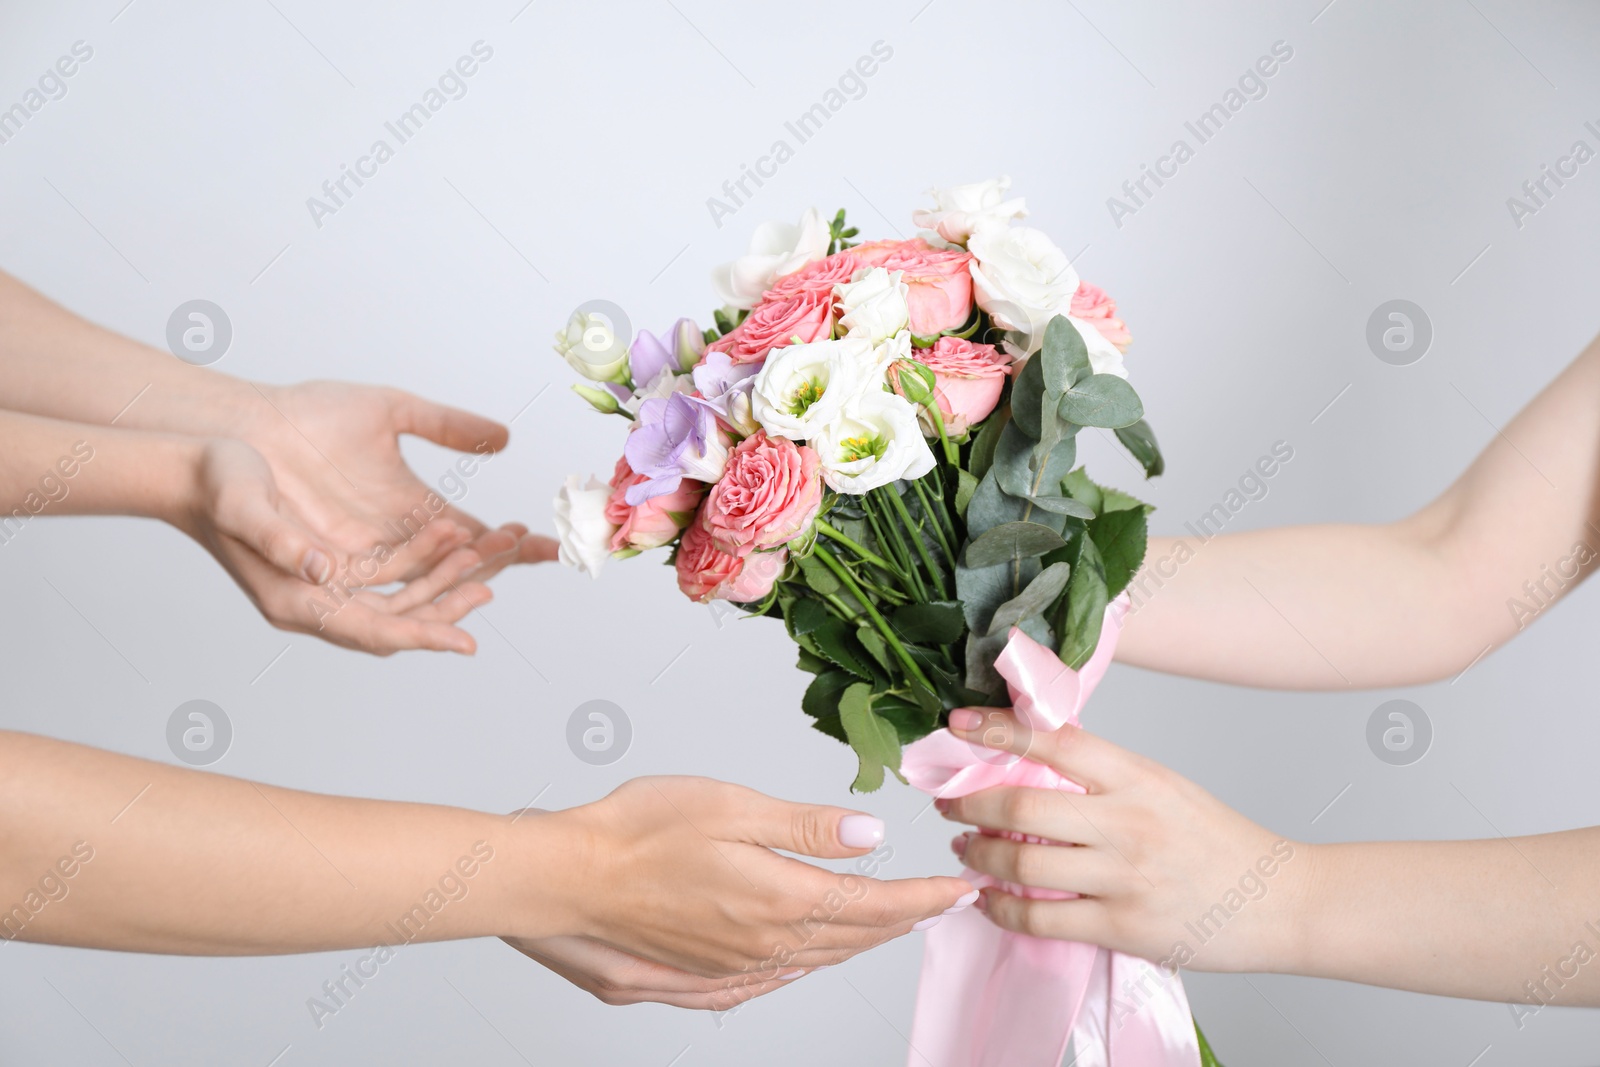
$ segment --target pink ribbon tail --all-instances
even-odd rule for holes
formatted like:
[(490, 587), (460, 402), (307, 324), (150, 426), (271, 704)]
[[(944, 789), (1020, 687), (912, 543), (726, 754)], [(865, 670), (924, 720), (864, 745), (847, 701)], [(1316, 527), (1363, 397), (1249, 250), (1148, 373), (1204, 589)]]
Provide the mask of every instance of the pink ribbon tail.
[[(1071, 1042), (1077, 1067), (1200, 1067), (1200, 1054), (1190, 1009), (1179, 978), (1147, 961), (1088, 944), (1036, 938), (1001, 929), (975, 909), (951, 915), (927, 934), (907, 1067), (1058, 1067)], [(1100, 641), (1090, 661), (1078, 672), (1065, 667), (1055, 653), (1014, 628), (996, 663), (997, 672), (1006, 680), (1017, 716), (1037, 730), (1052, 731), (1073, 723), (1111, 663), (1127, 604), (1125, 596), (1108, 606)], [(1085, 791), (1044, 765), (973, 746), (942, 729), (905, 748), (901, 769), (913, 786), (938, 797), (964, 796), (1000, 784)], [(1058, 897), (1066, 894), (1007, 885), (1007, 890), (1037, 897)], [(994, 879), (969, 870), (963, 876), (979, 887), (996, 884)]]

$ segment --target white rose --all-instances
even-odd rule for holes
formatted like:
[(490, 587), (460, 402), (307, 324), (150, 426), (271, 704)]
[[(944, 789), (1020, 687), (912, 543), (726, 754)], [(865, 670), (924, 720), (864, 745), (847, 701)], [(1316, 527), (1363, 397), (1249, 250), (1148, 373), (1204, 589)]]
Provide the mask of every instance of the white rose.
[(593, 381), (626, 383), (629, 375), (629, 359), (627, 345), (619, 340), (608, 317), (597, 311), (586, 313), (575, 312), (564, 329), (556, 331), (554, 349), (581, 375)]
[(610, 544), (615, 528), (606, 517), (605, 508), (611, 494), (609, 487), (591, 475), (586, 485), (578, 475), (567, 477), (554, 503), (554, 520), (560, 544), (559, 557), (562, 562), (595, 577), (611, 553)]
[(834, 292), (841, 309), (840, 325), (851, 335), (865, 336), (874, 344), (880, 343), (906, 328), (909, 320), (908, 287), (902, 280), (903, 271), (890, 271), (880, 266), (858, 271), (853, 282), (835, 284)]
[(768, 221), (758, 225), (753, 235), (747, 255), (712, 270), (712, 282), (719, 295), (727, 304), (739, 309), (752, 309), (759, 303), (764, 292), (772, 287), (775, 280), (827, 255), (831, 237), (828, 224), (814, 207), (806, 210), (795, 226)]
[(976, 259), (970, 266), (976, 302), (999, 326), (1015, 335), (1009, 339), (1023, 356), (1039, 350), (1046, 324), (1058, 314), (1066, 314), (1080, 281), (1066, 255), (1041, 231), (1025, 227), (983, 230), (973, 235), (968, 246)]
[(1121, 350), (1108, 340), (1089, 322), (1069, 316), (1069, 321), (1073, 324), (1084, 341), (1092, 371), (1097, 374), (1110, 374), (1124, 379), (1128, 377)]
[(932, 230), (945, 240), (957, 244), (965, 243), (978, 230), (991, 227), (1003, 227), (1012, 219), (1026, 216), (1024, 198), (1004, 199), (1011, 183), (1008, 176), (982, 182), (929, 190), (929, 195), (936, 201), (933, 209), (916, 209), (913, 214), (913, 223)]
[(839, 417), (845, 406), (861, 392), (872, 369), (873, 345), (863, 337), (844, 338), (789, 346), (772, 350), (756, 378), (751, 399), (753, 416), (768, 433), (798, 441), (811, 439)]
[(810, 443), (818, 452), (825, 483), (840, 493), (858, 495), (901, 478), (914, 479), (925, 475), (935, 466), (935, 458), (921, 430), (916, 408), (902, 397), (882, 390), (861, 395), (823, 429), (822, 435)]

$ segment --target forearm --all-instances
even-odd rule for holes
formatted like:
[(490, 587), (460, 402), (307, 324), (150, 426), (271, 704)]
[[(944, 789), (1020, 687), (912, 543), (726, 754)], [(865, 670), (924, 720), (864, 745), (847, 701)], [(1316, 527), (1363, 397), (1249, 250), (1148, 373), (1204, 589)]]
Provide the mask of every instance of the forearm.
[(1506, 426), (1454, 485), (1414, 515), (1387, 525), (1325, 525), (1274, 529), (1212, 537), (1152, 538), (1145, 565), (1130, 587), (1134, 605), (1118, 647), (1118, 658), (1135, 665), (1236, 684), (1326, 689), (1407, 685), (1451, 677), (1509, 639), (1586, 577), (1600, 558), (1600, 514), (1595, 488), (1600, 479), (1600, 347), (1593, 345)]
[(0, 533), (15, 533), (20, 524), (39, 514), (120, 514), (159, 518), (178, 523), (194, 498), (196, 474), (205, 443), (201, 439), (171, 435), (148, 434), (0, 411)]
[(1313, 846), (1303, 898), (1284, 940), (1293, 944), (1278, 970), (1443, 995), (1509, 1002), (1600, 1005), (1600, 906), (1593, 891), (1600, 882), (1600, 829), (1592, 828), (1530, 837), (1476, 841), (1366, 843)]
[(177, 358), (85, 321), (7, 274), (0, 272), (0, 408), (70, 421), (106, 425), (115, 418), (121, 427), (210, 435), (225, 433), (231, 420), (263, 403), (248, 383)]
[(0, 733), (0, 937), (121, 950), (215, 955), (284, 953), (506, 934), (534, 937), (571, 932), (553, 901), (564, 859), (543, 816), (519, 819), (445, 807), (315, 795), (159, 764), (29, 735)]

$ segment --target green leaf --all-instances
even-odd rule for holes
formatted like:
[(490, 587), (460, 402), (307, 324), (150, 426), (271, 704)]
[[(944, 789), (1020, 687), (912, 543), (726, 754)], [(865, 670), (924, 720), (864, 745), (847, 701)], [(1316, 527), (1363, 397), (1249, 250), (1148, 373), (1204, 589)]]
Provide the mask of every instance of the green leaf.
[(846, 671), (831, 668), (824, 673), (818, 675), (807, 688), (802, 700), (802, 710), (811, 717), (819, 719), (838, 712), (840, 698), (848, 687), (856, 683), (856, 679)]
[(1006, 494), (999, 486), (995, 472), (991, 469), (980, 482), (969, 503), (965, 520), (969, 537), (975, 538), (990, 529), (1003, 523), (1021, 520), (1027, 506), (1024, 500)]
[(981, 480), (989, 470), (999, 438), (1004, 428), (1010, 421), (1008, 413), (998, 410), (981, 426), (974, 440), (969, 459), (969, 466), (974, 477)]
[(873, 678), (872, 664), (843, 621), (830, 618), (827, 623), (807, 635), (813, 643), (817, 653), (860, 678), (869, 680)]
[(938, 728), (939, 708), (936, 702), (932, 710), (893, 694), (880, 694), (873, 699), (872, 711), (894, 726), (900, 745), (910, 744)]
[(926, 644), (950, 644), (960, 639), (966, 629), (961, 603), (944, 601), (938, 602), (908, 604), (896, 610), (890, 620), (897, 634), (908, 642)]
[(1104, 500), (1101, 488), (1088, 477), (1084, 468), (1078, 468), (1063, 478), (1061, 487), (1063, 492), (1092, 510), (1097, 515), (1103, 508)]
[(1058, 315), (1047, 324), (1040, 353), (1045, 390), (1048, 395), (1059, 397), (1081, 380), (1093, 374), (1084, 339), (1075, 326), (1064, 316)]
[(820, 674), (832, 669), (832, 664), (826, 660), (818, 656), (802, 647), (798, 651), (797, 667), (801, 670), (815, 675)]
[(1094, 541), (1089, 536), (1078, 536), (1078, 554), (1068, 587), (1062, 620), (1057, 628), (1060, 635), (1059, 657), (1070, 667), (1078, 670), (1090, 659), (1099, 641), (1108, 598), (1104, 567)]
[(1056, 600), (1067, 587), (1072, 568), (1064, 561), (1044, 568), (1028, 585), (1022, 594), (1004, 603), (997, 608), (989, 625), (987, 636), (1001, 636), (1025, 620), (1042, 615)]
[(965, 518), (971, 499), (979, 484), (978, 478), (964, 469), (957, 468), (958, 481), (954, 501), (957, 514)]
[(1001, 524), (981, 534), (967, 546), (964, 556), (964, 565), (974, 569), (1039, 556), (1063, 546), (1066, 542), (1053, 528), (1037, 523), (1020, 521)]
[(1124, 590), (1143, 561), (1147, 546), (1147, 520), (1142, 506), (1131, 509), (1109, 511), (1088, 523), (1088, 532), (1103, 562), (1108, 598), (1114, 598)]
[(842, 724), (840, 716), (837, 711), (817, 718), (812, 724), (813, 728), (848, 745), (849, 741)]
[(887, 646), (882, 636), (869, 624), (864, 623), (856, 629), (856, 639), (861, 645), (885, 671), (891, 670)]
[(820, 595), (825, 596), (837, 594), (842, 587), (840, 581), (824, 563), (813, 556), (808, 555), (795, 560), (808, 586)]
[(901, 749), (898, 732), (892, 724), (872, 710), (873, 697), (871, 685), (863, 682), (852, 685), (845, 690), (840, 700), (839, 715), (850, 745), (856, 751), (859, 761), (859, 771), (851, 789), (860, 792), (873, 792), (883, 784), (885, 766), (899, 776)]
[(1000, 486), (1009, 495), (1028, 498), (1050, 493), (1071, 470), (1076, 458), (1076, 446), (1074, 438), (1065, 438), (1048, 452), (1042, 467), (1037, 464), (1034, 444), (1013, 424), (1006, 427), (997, 446), (991, 470)]
[(1039, 496), (1030, 498), (1030, 502), (1036, 507), (1052, 513), (1082, 519), (1090, 519), (1094, 517), (1093, 509), (1068, 496)]
[(1078, 425), (1111, 428), (1127, 427), (1139, 421), (1143, 415), (1142, 403), (1133, 388), (1122, 378), (1108, 374), (1094, 374), (1078, 382), (1062, 395), (1057, 410), (1060, 417)]
[(1148, 423), (1142, 419), (1130, 425), (1117, 428), (1115, 432), (1118, 439), (1144, 468), (1147, 478), (1159, 476), (1164, 472), (1164, 460), (1153, 432)]
[(1147, 513), (1153, 509), (1153, 505), (1149, 505), (1127, 493), (1113, 487), (1101, 486), (1100, 488), (1103, 499), (1102, 512), (1108, 513), (1133, 509), (1141, 509)]
[(1012, 421), (1031, 440), (1039, 440), (1041, 428), (1041, 417), (1046, 393), (1042, 360), (1030, 358), (1014, 378), (1011, 396)]
[(789, 610), (787, 619), (791, 635), (797, 637), (812, 633), (835, 619), (822, 602), (808, 597), (801, 597), (796, 600)]

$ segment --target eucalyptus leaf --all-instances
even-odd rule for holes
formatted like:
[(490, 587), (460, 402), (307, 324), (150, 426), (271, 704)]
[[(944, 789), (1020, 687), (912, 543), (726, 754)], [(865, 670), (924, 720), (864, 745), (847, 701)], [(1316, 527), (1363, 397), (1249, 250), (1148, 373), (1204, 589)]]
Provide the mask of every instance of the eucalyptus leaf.
[(966, 629), (962, 606), (959, 602), (945, 602), (910, 603), (897, 609), (890, 618), (893, 628), (901, 638), (912, 643), (944, 645), (958, 641)]
[(1047, 566), (1030, 582), (1022, 594), (1004, 603), (997, 608), (989, 624), (987, 636), (1001, 636), (1025, 620), (1045, 613), (1067, 587), (1072, 568), (1068, 563), (1062, 562)]
[(1143, 416), (1142, 403), (1131, 385), (1122, 378), (1108, 374), (1094, 374), (1076, 383), (1062, 395), (1056, 410), (1060, 417), (1078, 425), (1111, 428), (1126, 427), (1138, 422)]
[(1021, 520), (1027, 509), (1027, 501), (1007, 494), (999, 487), (995, 472), (991, 469), (980, 482), (969, 503), (965, 520), (969, 537), (976, 538), (986, 531), (1004, 523)]
[(1046, 393), (1042, 359), (1030, 358), (1014, 376), (1011, 395), (1012, 422), (1031, 440), (1036, 440), (1040, 437), (1041, 417)]
[(1164, 471), (1164, 459), (1152, 429), (1147, 422), (1141, 419), (1133, 424), (1115, 429), (1116, 436), (1145, 470), (1147, 478), (1161, 475)]
[(1046, 395), (1059, 397), (1078, 382), (1093, 373), (1086, 346), (1077, 328), (1064, 316), (1058, 315), (1047, 324), (1040, 353)]
[(973, 476), (978, 479), (982, 479), (992, 462), (995, 448), (1001, 433), (1010, 420), (1009, 408), (995, 411), (979, 429), (973, 443), (969, 458), (969, 467)]
[(1093, 509), (1068, 496), (1038, 496), (1030, 499), (1030, 503), (1039, 508), (1052, 513), (1079, 519), (1091, 519), (1096, 516)]
[(982, 703), (1003, 705), (1008, 702), (1007, 698), (1008, 691), (1003, 679), (994, 668), (995, 661), (1005, 645), (1006, 639), (1004, 635), (991, 636), (974, 633), (967, 638), (965, 661), (965, 687), (983, 695)]
[(997, 446), (991, 470), (1002, 490), (1012, 496), (1029, 498), (1050, 493), (1071, 470), (1076, 459), (1076, 443), (1069, 436), (1046, 453), (1042, 467), (1036, 460), (1038, 452), (1034, 442), (1030, 440), (1014, 424), (1006, 427)]
[(1039, 523), (1020, 521), (1002, 524), (988, 530), (976, 538), (967, 546), (963, 563), (970, 568), (979, 568), (1042, 555), (1064, 545), (1065, 541), (1057, 531)]

